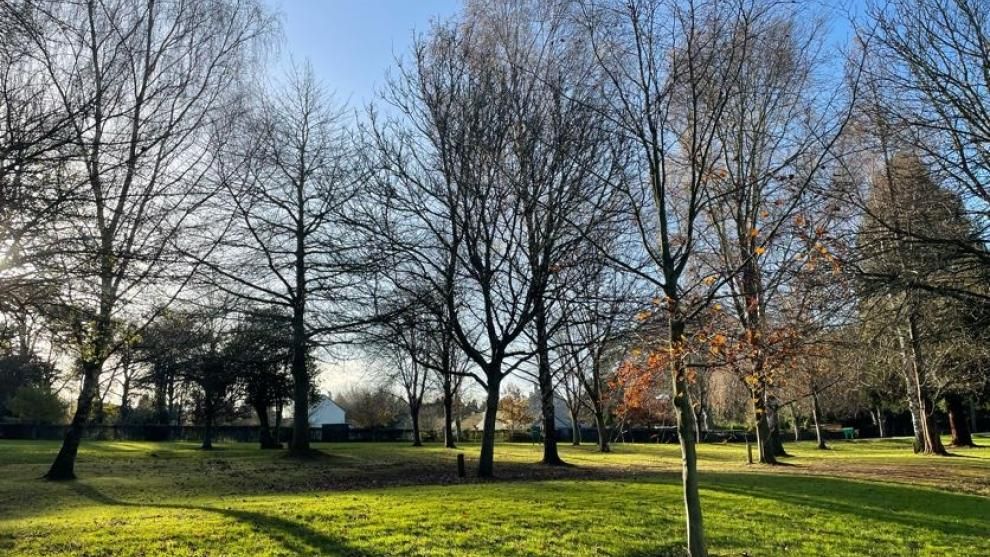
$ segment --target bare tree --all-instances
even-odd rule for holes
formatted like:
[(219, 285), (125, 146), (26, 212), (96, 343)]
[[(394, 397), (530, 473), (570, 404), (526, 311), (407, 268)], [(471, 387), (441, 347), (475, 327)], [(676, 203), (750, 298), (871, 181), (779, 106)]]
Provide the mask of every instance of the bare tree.
[(506, 157), (501, 162), (501, 174), (520, 203), (522, 230), (521, 246), (527, 261), (534, 300), (533, 322), (527, 332), (535, 357), (535, 380), (540, 392), (544, 445), (543, 464), (563, 464), (556, 447), (555, 390), (558, 381), (551, 358), (550, 341), (561, 322), (553, 319), (554, 307), (567, 285), (567, 268), (577, 263), (576, 253), (582, 253), (581, 244), (611, 217), (605, 205), (612, 191), (601, 177), (614, 171), (611, 128), (600, 119), (601, 90), (586, 43), (576, 40), (573, 5), (566, 2), (514, 2), (477, 1), (470, 4), (469, 13), (502, 76), (502, 85), (509, 99), (505, 117), (509, 119)]
[[(712, 166), (712, 201), (706, 208), (714, 234), (706, 239), (715, 255), (708, 281), (726, 280), (722, 295), (728, 302), (728, 314), (737, 325), (725, 333), (744, 338), (731, 366), (751, 390), (760, 463), (777, 464), (776, 457), (785, 455), (779, 430), (777, 388), (785, 381), (783, 364), (794, 347), (784, 341), (790, 324), (781, 315), (781, 305), (793, 299), (793, 275), (803, 264), (808, 248), (800, 237), (810, 219), (821, 228), (831, 200), (819, 198), (818, 203), (808, 203), (809, 190), (833, 178), (826, 171), (837, 156), (834, 148), (852, 114), (852, 99), (843, 93), (845, 84), (823, 82), (827, 60), (823, 57), (825, 30), (820, 16), (802, 7), (785, 8), (771, 3), (755, 4), (736, 30), (732, 46), (739, 56), (739, 78), (728, 84), (712, 82), (712, 87), (728, 88), (731, 96), (715, 126), (718, 157)], [(820, 211), (815, 215), (802, 212), (811, 205)]]
[(144, 3), (117, 1), (73, 0), (18, 4), (11, 12), (28, 45), (24, 53), (45, 77), (48, 84), (46, 94), (54, 99), (69, 128), (71, 172), (59, 177), (73, 193), (71, 210), (62, 211), (52, 231), (61, 248), (46, 259), (48, 267), (65, 276), (60, 285), (80, 356), (82, 381), (75, 413), (61, 449), (46, 477), (57, 480), (73, 478), (77, 448), (99, 384), (103, 364), (117, 348), (113, 333), (113, 320), (141, 300), (162, 295), (154, 289), (172, 278), (182, 282), (184, 270), (169, 253), (211, 190), (202, 180), (211, 152), (204, 148), (204, 136), (212, 116), (227, 105), (260, 40), (272, 30), (272, 20), (258, 3), (249, 0)]
[(575, 416), (579, 407), (585, 407), (594, 417), (598, 438), (598, 447), (601, 452), (610, 452), (610, 433), (608, 425), (613, 403), (610, 399), (613, 371), (625, 350), (634, 316), (638, 307), (633, 280), (602, 264), (592, 262), (583, 279), (575, 280), (567, 292), (569, 300), (563, 304), (567, 319), (558, 334), (557, 352), (561, 354), (569, 406), (572, 398), (576, 404), (571, 411)]
[(253, 306), (290, 314), (293, 392), (293, 434), (289, 452), (302, 456), (310, 451), (309, 413), (312, 378), (306, 357), (317, 347), (332, 347), (350, 342), (350, 336), (375, 319), (375, 284), (370, 273), (381, 260), (353, 216), (361, 213), (362, 191), (355, 168), (354, 150), (348, 136), (342, 111), (336, 108), (308, 66), (290, 73), (281, 88), (263, 94), (249, 113), (232, 126), (236, 140), (228, 143), (215, 167), (215, 177), (224, 189), (221, 209), (232, 215), (226, 229), (208, 231), (223, 235), (219, 248), (205, 261), (212, 283)]
[[(985, 176), (990, 167), (990, 76), (985, 69), (990, 66), (990, 6), (979, 0), (897, 0), (873, 7), (866, 23), (875, 29), (869, 49), (874, 58), (873, 75), (877, 93), (876, 111), (883, 122), (896, 131), (900, 142), (908, 144), (921, 156), (936, 180), (963, 200), (962, 212), (974, 224), (970, 235), (946, 238), (928, 234), (922, 227), (908, 228), (890, 219), (883, 221), (885, 228), (921, 242), (925, 242), (960, 260), (960, 264), (988, 266), (990, 258), (986, 245), (990, 237), (990, 195)], [(938, 288), (943, 292), (986, 299), (985, 290), (941, 284)]]
[(509, 117), (512, 103), (502, 64), (496, 63), (485, 43), (485, 30), (470, 19), (435, 25), (428, 36), (415, 42), (411, 63), (400, 64), (397, 76), (389, 82), (384, 98), (396, 115), (390, 122), (376, 121), (369, 131), (375, 148), (374, 166), (380, 175), (380, 234), (402, 254), (393, 274), (398, 289), (418, 288), (425, 282), (443, 298), (444, 315), (459, 346), (479, 371), (469, 373), (487, 392), (485, 417), (478, 476), (492, 476), (496, 422), (501, 383), (529, 352), (517, 342), (532, 320), (539, 285), (532, 280), (526, 252), (523, 201), (516, 193), (513, 182), (505, 177), (513, 120)]
[[(688, 550), (693, 557), (707, 555), (698, 485), (694, 414), (688, 391), (685, 327), (692, 317), (703, 310), (716, 285), (706, 286), (693, 277), (689, 264), (694, 262), (706, 204), (711, 201), (712, 169), (718, 158), (716, 127), (734, 93), (728, 85), (739, 80), (746, 43), (736, 41), (755, 8), (749, 3), (632, 1), (628, 2), (585, 1), (583, 20), (595, 58), (608, 86), (604, 97), (611, 103), (605, 116), (613, 121), (622, 135), (631, 139), (628, 179), (614, 185), (628, 196), (633, 237), (623, 250), (601, 250), (606, 257), (655, 286), (664, 295), (660, 302), (668, 324), (667, 346), (678, 434), (682, 455)], [(636, 247), (646, 258), (628, 256)]]

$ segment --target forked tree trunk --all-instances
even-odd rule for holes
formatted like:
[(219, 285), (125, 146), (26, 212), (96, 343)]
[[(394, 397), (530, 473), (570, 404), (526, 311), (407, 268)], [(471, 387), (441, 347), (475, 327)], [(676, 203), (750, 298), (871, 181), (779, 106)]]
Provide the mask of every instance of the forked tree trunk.
[(495, 431), (500, 393), (500, 379), (493, 373), (488, 373), (486, 405), (477, 476), (481, 478), (489, 478), (494, 476), (493, 462), (495, 438)]
[(697, 465), (694, 413), (688, 390), (686, 371), (683, 360), (684, 332), (685, 326), (675, 302), (671, 302), (671, 314), (669, 334), (671, 352), (676, 355), (672, 360), (672, 384), (674, 405), (677, 418), (677, 429), (682, 458), (682, 474), (683, 496), (686, 513), (686, 526), (689, 557), (706, 557), (707, 553), (705, 540), (702, 510), (700, 498)]
[(944, 398), (947, 407), (951, 436), (951, 446), (956, 447), (973, 447), (975, 446), (968, 423), (965, 406), (962, 397), (957, 394), (947, 394)]
[(71, 480), (75, 479), (74, 468), (79, 446), (85, 425), (89, 417), (98, 384), (98, 377), (102, 365), (96, 362), (83, 362), (83, 377), (82, 386), (77, 401), (77, 407), (70, 424), (66, 431), (62, 445), (56, 458), (44, 478), (49, 480), (58, 481)]
[(948, 454), (941, 441), (934, 419), (934, 405), (928, 393), (925, 379), (927, 362), (922, 350), (916, 315), (912, 310), (908, 315), (908, 335), (910, 352), (911, 376), (918, 406), (921, 429), (920, 452), (925, 454), (944, 455)]
[(916, 395), (912, 391), (911, 381), (907, 378), (908, 388), (908, 409), (911, 420), (913, 433), (913, 449), (915, 453), (919, 453), (923, 451), (924, 445), (924, 430), (923, 421), (917, 399)]

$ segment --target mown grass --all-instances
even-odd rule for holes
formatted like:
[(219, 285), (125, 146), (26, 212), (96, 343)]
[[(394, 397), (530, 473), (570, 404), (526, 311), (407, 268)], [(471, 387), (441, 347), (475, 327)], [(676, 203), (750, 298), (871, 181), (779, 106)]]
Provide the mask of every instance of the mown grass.
[[(683, 534), (678, 449), (673, 445), (617, 445), (612, 454), (602, 455), (589, 446), (563, 448), (563, 457), (574, 466), (551, 469), (538, 465), (539, 447), (526, 444), (500, 445), (496, 451), (497, 482), (456, 478), (455, 452), (436, 446), (414, 448), (399, 444), (317, 444), (323, 456), (301, 461), (248, 445), (228, 444), (206, 453), (187, 443), (90, 442), (82, 445), (76, 482), (50, 483), (39, 479), (57, 448), (57, 442), (0, 442), (0, 555), (87, 556), (325, 555), (378, 556), (401, 555), (596, 555), (637, 556), (678, 554)], [(808, 444), (789, 444), (788, 467), (746, 466), (744, 445), (704, 445), (700, 447), (704, 511), (713, 555), (990, 555), (990, 448), (960, 450), (954, 458), (915, 457), (904, 439), (878, 442), (837, 442), (831, 451), (818, 451)], [(478, 447), (461, 448), (472, 465)]]

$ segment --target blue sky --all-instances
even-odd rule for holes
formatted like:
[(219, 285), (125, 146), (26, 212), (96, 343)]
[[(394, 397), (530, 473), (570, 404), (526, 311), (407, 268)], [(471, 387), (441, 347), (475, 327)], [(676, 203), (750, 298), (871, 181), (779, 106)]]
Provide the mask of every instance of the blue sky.
[(335, 92), (338, 101), (347, 101), (353, 108), (373, 99), (375, 87), (381, 85), (387, 68), (392, 65), (394, 54), (404, 52), (409, 48), (414, 31), (426, 31), (432, 18), (439, 17), (444, 18), (456, 12), (462, 3), (458, 0), (267, 0), (282, 17), (284, 40), (281, 51), (284, 62), (290, 58), (298, 63), (308, 60), (312, 65), (316, 74), (329, 90)]

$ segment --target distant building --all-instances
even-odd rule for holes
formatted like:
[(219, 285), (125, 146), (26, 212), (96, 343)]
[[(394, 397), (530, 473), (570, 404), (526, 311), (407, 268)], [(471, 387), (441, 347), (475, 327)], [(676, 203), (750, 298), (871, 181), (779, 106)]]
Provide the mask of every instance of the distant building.
[(309, 422), (312, 427), (318, 427), (327, 424), (346, 424), (346, 414), (344, 410), (329, 398), (325, 397), (321, 397), (320, 401), (310, 407), (309, 414)]

